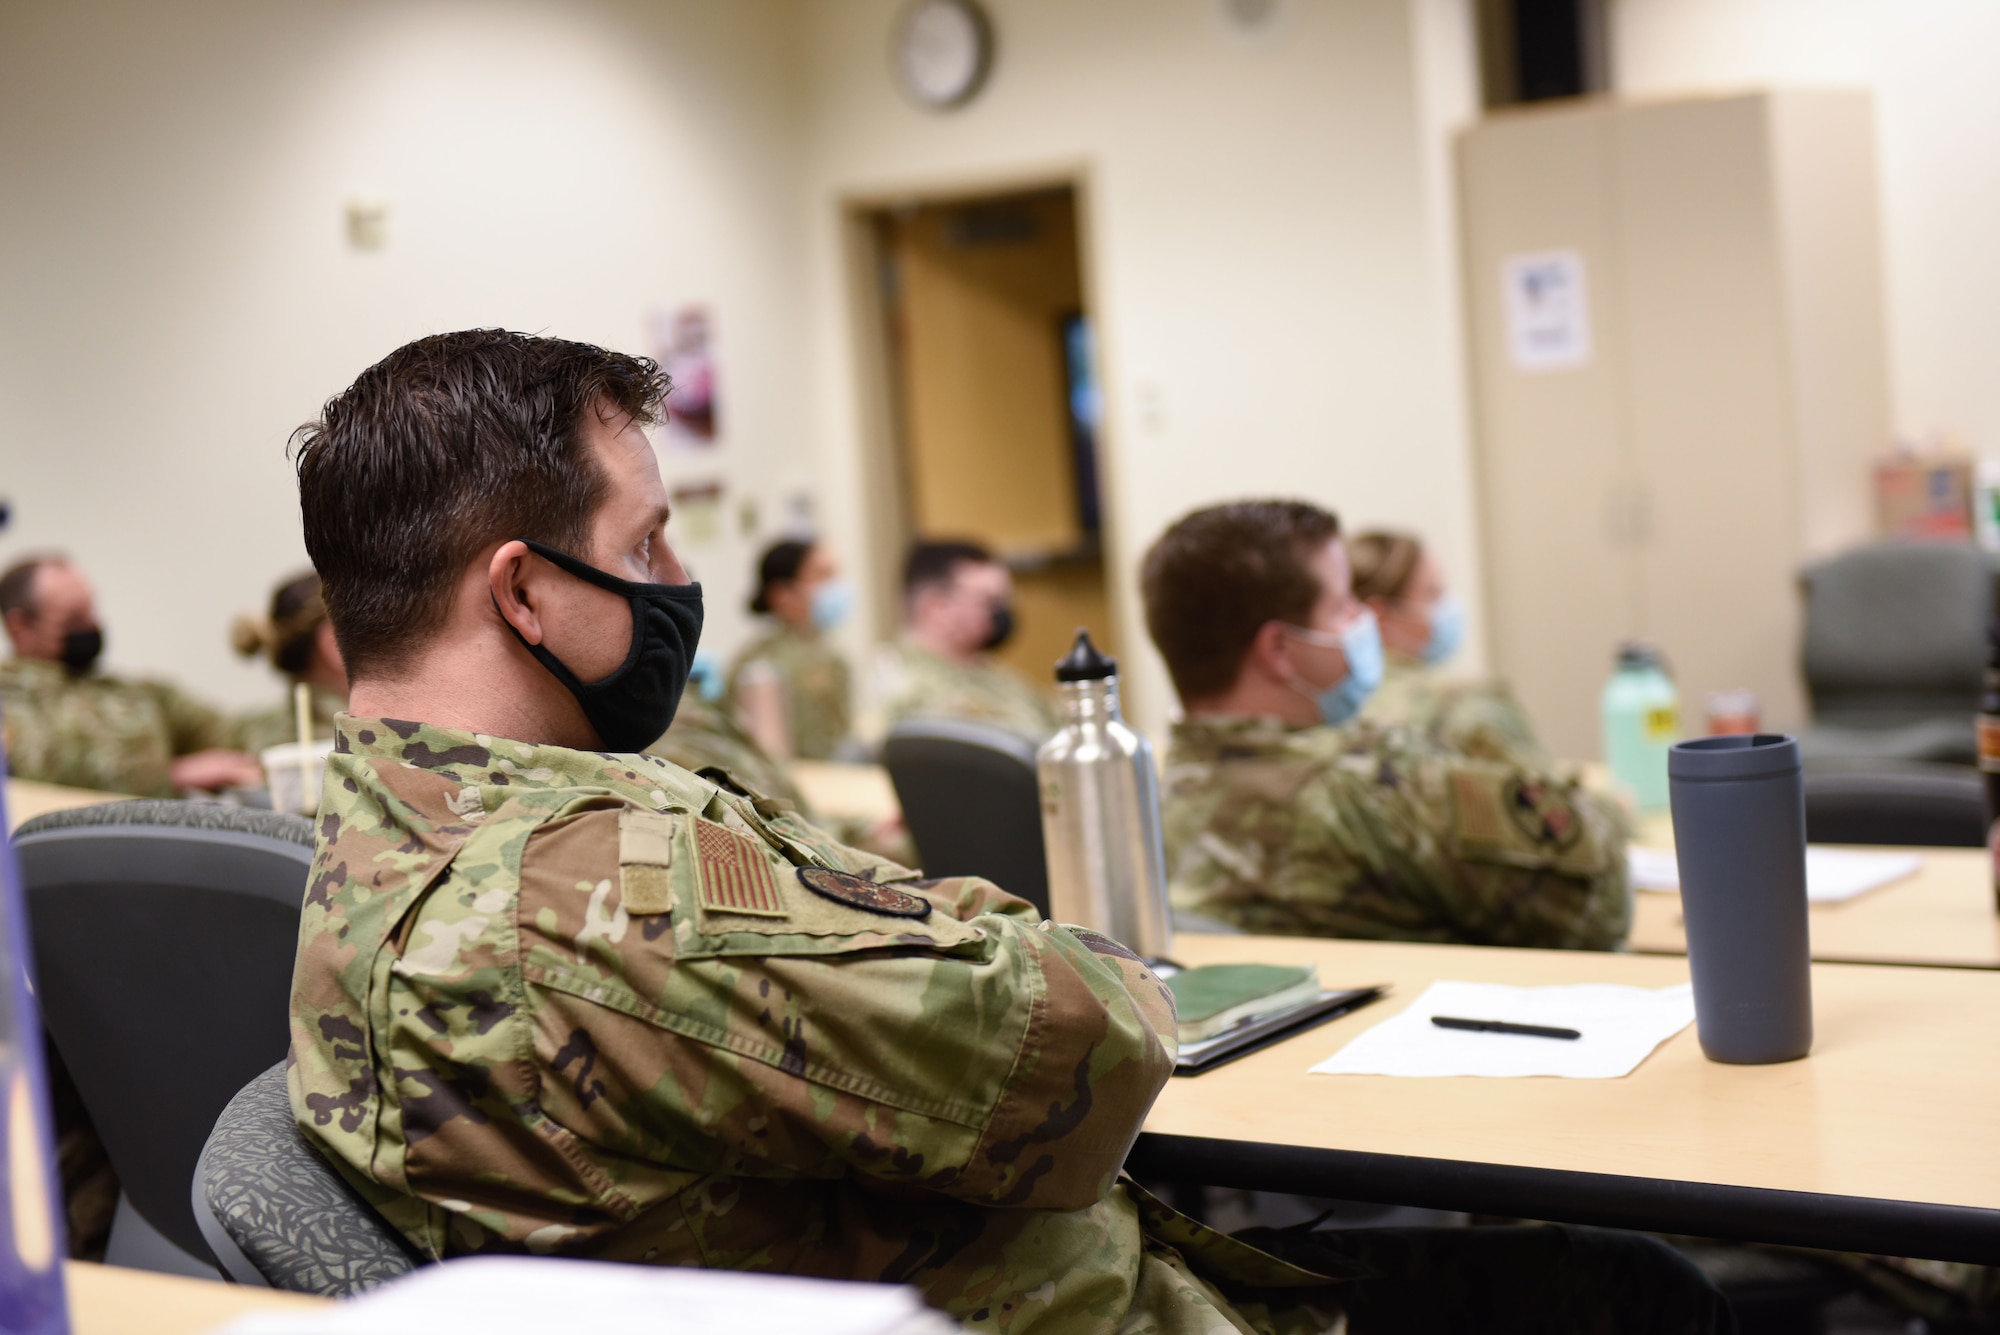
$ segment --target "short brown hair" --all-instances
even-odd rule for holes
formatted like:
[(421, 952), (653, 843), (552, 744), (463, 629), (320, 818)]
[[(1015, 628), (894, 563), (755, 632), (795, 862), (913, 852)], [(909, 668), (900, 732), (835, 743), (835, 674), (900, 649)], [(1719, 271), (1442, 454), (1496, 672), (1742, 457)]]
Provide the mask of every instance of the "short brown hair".
[(925, 540), (912, 545), (906, 557), (903, 574), (903, 587), (906, 599), (927, 588), (948, 585), (955, 579), (960, 568), (966, 565), (986, 565), (994, 563), (995, 558), (990, 549), (974, 540)]
[(1353, 571), (1353, 593), (1362, 600), (1380, 598), (1393, 601), (1403, 596), (1409, 585), (1423, 551), (1421, 543), (1411, 535), (1388, 531), (1370, 531), (1357, 536), (1347, 544)]
[(1335, 514), (1305, 501), (1239, 501), (1192, 512), (1171, 526), (1149, 549), (1142, 567), (1142, 586), (1148, 632), (1164, 658), (1182, 701), (1209, 698), (1226, 692), (1235, 683), (1245, 656), (1260, 628), (1271, 620), (1299, 622), (1309, 616), (1323, 589), (1308, 563), (1341, 530)]
[(323, 597), (351, 675), (407, 666), (446, 615), (453, 588), (465, 566), (490, 544), (515, 538), (539, 541), (576, 556), (586, 556), (591, 522), (607, 483), (585, 444), (584, 414), (628, 415), (643, 426), (654, 422), (670, 385), (655, 362), (585, 344), (498, 330), (472, 330), (427, 337), (403, 346), (367, 370), (294, 435), (306, 548), (323, 581)]
[(25, 611), (31, 619), (40, 615), (33, 589), (36, 574), (46, 565), (65, 564), (66, 558), (52, 553), (40, 553), (19, 559), (0, 574), (0, 617), (15, 611)]

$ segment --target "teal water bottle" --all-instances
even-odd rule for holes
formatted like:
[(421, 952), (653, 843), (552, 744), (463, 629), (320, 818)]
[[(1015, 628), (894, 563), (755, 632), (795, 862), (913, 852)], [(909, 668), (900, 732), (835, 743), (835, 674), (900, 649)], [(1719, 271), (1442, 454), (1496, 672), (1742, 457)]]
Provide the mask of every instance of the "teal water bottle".
[(1604, 690), (1601, 703), (1605, 760), (1617, 784), (1629, 794), (1639, 811), (1659, 811), (1669, 806), (1667, 757), (1680, 732), (1678, 692), (1657, 651), (1644, 643), (1628, 642), (1620, 647), (1615, 671)]

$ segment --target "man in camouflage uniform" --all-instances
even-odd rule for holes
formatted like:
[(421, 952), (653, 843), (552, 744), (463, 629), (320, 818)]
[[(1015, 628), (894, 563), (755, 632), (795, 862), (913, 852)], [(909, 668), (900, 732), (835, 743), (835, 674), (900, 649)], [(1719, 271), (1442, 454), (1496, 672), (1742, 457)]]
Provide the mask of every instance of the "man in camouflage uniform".
[(94, 670), (104, 642), (91, 586), (81, 572), (62, 558), (43, 556), (22, 560), (0, 575), (0, 610), (15, 656), (0, 665), (0, 721), (10, 773), (18, 778), (145, 797), (170, 797), (180, 790), (260, 785), (264, 779), (256, 759), (236, 749), (233, 727), (222, 715), (167, 683), (117, 678)]
[(1011, 577), (1006, 567), (979, 545), (962, 542), (932, 542), (914, 546), (905, 566), (905, 631), (899, 642), (885, 657), (883, 691), (890, 723), (911, 719), (961, 719), (1002, 728), (1039, 745), (1060, 725), (1051, 701), (1015, 671), (991, 658), (989, 651), (1004, 642), (1012, 632)]
[(1348, 676), (1343, 633), (1368, 612), (1354, 600), (1337, 520), (1323, 509), (1300, 502), (1248, 502), (1196, 511), (1171, 527), (1147, 555), (1143, 585), (1149, 628), (1172, 673), (1187, 716), (1175, 726), (1163, 773), (1163, 815), (1171, 894), (1176, 908), (1256, 932), (1504, 945), (1611, 949), (1622, 943), (1631, 923), (1622, 820), (1617, 810), (1564, 779), (1504, 758), (1473, 757), (1434, 745), (1413, 733), (1361, 723), (1327, 725), (1319, 702)]
[[(1028, 905), (978, 878), (929, 879), (829, 839), (782, 804), (636, 752), (633, 737), (671, 712), (699, 632), (699, 598), (665, 540), (666, 495), (644, 432), (666, 389), (652, 363), (554, 340), (475, 330), (418, 341), (369, 370), (304, 433), (299, 459), (305, 532), (354, 682), (322, 797), (319, 849), (306, 894), (293, 996), (291, 1096), (300, 1127), (425, 1257), (515, 1251), (906, 1282), (970, 1328), (1010, 1332), (1327, 1330), (1351, 1263), (1332, 1251), (1293, 1263), (1199, 1227), (1119, 1178), (1119, 1168), (1175, 1053), (1172, 996), (1130, 951), (1094, 934), (1038, 921)], [(1647, 1329), (1711, 1329), (1714, 1294), (1652, 1255), (1633, 1271)], [(1535, 1276), (1562, 1275), (1588, 1231), (1507, 1230), (1544, 1251)]]

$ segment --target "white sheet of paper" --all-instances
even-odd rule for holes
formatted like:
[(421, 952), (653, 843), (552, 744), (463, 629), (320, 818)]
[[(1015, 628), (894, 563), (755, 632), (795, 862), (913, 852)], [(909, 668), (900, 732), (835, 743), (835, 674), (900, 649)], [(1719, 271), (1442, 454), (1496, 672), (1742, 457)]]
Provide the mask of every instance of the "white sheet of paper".
[(821, 1335), (940, 1335), (956, 1329), (907, 1286), (804, 1279), (790, 1276), (540, 1258), (480, 1257), (432, 1265), (358, 1297), (318, 1311), (253, 1313), (227, 1325), (217, 1335), (441, 1335), (477, 1331), (657, 1331), (672, 1335), (728, 1331), (730, 1335), (792, 1335), (805, 1329)]
[[(1914, 874), (1922, 867), (1921, 854), (1897, 852), (1872, 852), (1822, 846), (1806, 847), (1807, 899), (1815, 903), (1840, 902)], [(1636, 889), (1663, 892), (1679, 892), (1679, 873), (1674, 851), (1635, 847), (1628, 850), (1631, 880)]]
[[(1657, 1046), (1694, 1020), (1691, 984), (1655, 990), (1620, 985), (1588, 984), (1531, 988), (1442, 980), (1435, 982), (1404, 1011), (1362, 1033), (1328, 1059), (1311, 1068), (1314, 1073), (1427, 1077), (1445, 1076), (1615, 1078), (1631, 1073)], [(1441, 1029), (1429, 1022), (1434, 1015), (1576, 1029), (1583, 1036), (1570, 1040)]]

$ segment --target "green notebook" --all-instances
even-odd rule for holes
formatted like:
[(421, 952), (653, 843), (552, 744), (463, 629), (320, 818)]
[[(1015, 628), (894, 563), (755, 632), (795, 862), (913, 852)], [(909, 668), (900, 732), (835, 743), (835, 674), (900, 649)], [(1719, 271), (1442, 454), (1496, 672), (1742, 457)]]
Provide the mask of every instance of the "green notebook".
[(1165, 980), (1177, 1003), (1179, 1041), (1191, 1044), (1216, 1036), (1247, 1020), (1310, 1003), (1322, 995), (1314, 966), (1282, 966), (1255, 964), (1221, 964), (1196, 967), (1179, 972)]

